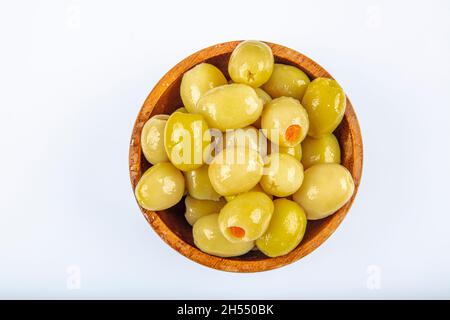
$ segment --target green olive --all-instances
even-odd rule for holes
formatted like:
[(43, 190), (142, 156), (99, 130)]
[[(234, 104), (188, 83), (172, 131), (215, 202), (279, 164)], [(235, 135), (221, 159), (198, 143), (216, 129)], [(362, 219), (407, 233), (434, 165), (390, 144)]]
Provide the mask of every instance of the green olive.
[(268, 163), (265, 167), (265, 172), (260, 181), (260, 184), (266, 193), (279, 197), (286, 197), (296, 192), (300, 187), (303, 181), (303, 166), (299, 161), (289, 154), (277, 153), (273, 153), (268, 156)]
[(322, 78), (316, 78), (309, 85), (302, 100), (302, 104), (306, 109), (308, 113), (310, 122), (310, 128), (308, 134), (314, 138), (318, 138), (326, 134), (332, 133), (335, 130), (342, 120), (345, 112), (346, 104), (346, 100), (345, 93), (336, 81), (332, 79)]
[(232, 148), (226, 148), (214, 157), (213, 161), (210, 163), (208, 172), (211, 183), (216, 192), (224, 196), (234, 195), (248, 191), (254, 187), (260, 181), (263, 171), (263, 162), (259, 153), (255, 150), (243, 147), (236, 147)]
[(164, 143), (167, 154), (174, 166), (183, 171), (189, 171), (201, 167), (204, 162), (204, 156), (209, 149), (211, 138), (208, 126), (203, 117), (198, 114), (191, 114), (179, 112), (174, 112), (169, 118), (166, 123)]
[(297, 202), (306, 212), (308, 220), (315, 220), (324, 218), (332, 214), (345, 205), (353, 194), (355, 186), (350, 172), (343, 166), (339, 164), (316, 164), (307, 169), (304, 174), (304, 180), (301, 187), (293, 196), (293, 200)]
[(223, 236), (219, 228), (218, 221), (218, 214), (210, 214), (199, 219), (193, 226), (193, 236), (195, 245), (202, 251), (209, 254), (221, 257), (231, 257), (243, 255), (248, 252), (254, 247), (254, 241), (246, 242), (232, 243)]
[(278, 148), (278, 152), (281, 153), (288, 154), (292, 156), (299, 161), (303, 160), (302, 159), (302, 148), (301, 144), (299, 144), (293, 147), (285, 147), (279, 146)]
[(177, 112), (188, 113), (187, 109), (185, 107), (181, 107), (177, 109), (173, 112)]
[(281, 97), (273, 100), (266, 105), (262, 114), (261, 125), (264, 130), (269, 140), (281, 146), (288, 147), (292, 147), (300, 143), (306, 136), (309, 126), (308, 114), (298, 100), (288, 97)]
[(272, 97), (266, 92), (260, 88), (254, 88), (255, 91), (260, 99), (262, 99), (264, 105), (271, 101), (272, 99)]
[(249, 40), (241, 42), (233, 51), (229, 60), (228, 69), (231, 79), (236, 83), (241, 83), (249, 85), (256, 88), (265, 83), (271, 76), (274, 64), (274, 58), (271, 50), (269, 46), (262, 42)]
[(208, 63), (201, 63), (185, 73), (183, 76), (180, 87), (180, 94), (184, 105), (190, 113), (198, 113), (197, 110), (196, 105), (201, 96), (209, 90), (215, 87), (223, 85), (227, 83), (226, 78), (218, 68)]
[(135, 189), (135, 195), (139, 205), (145, 209), (155, 211), (164, 210), (173, 206), (179, 202), (183, 196), (185, 188), (185, 184), (183, 176), (181, 172), (169, 162), (163, 162), (150, 167), (141, 177)]
[(252, 124), (260, 117), (263, 106), (262, 100), (258, 96), (253, 88), (244, 84), (228, 84), (210, 90), (201, 97), (197, 104), (198, 112), (204, 116), (209, 125), (222, 131), (229, 129), (236, 129), (245, 127)]
[(269, 80), (263, 85), (263, 89), (273, 98), (283, 97), (281, 96), (292, 97), (299, 100), (302, 99), (306, 89), (310, 82), (310, 80), (306, 74), (301, 70), (293, 66), (281, 64), (275, 64), (272, 74)]
[(141, 143), (142, 151), (144, 155), (148, 162), (152, 164), (163, 162), (168, 162), (169, 160), (164, 147), (164, 131), (167, 120), (169, 117), (168, 115), (160, 114), (152, 117), (147, 121), (143, 127), (141, 134)]
[(252, 126), (249, 126), (241, 129), (227, 130), (224, 135), (224, 148), (231, 148), (235, 146), (246, 147), (257, 151), (261, 154), (266, 152), (267, 146), (267, 141), (264, 135), (259, 130)]
[(219, 217), (219, 226), (222, 233), (230, 242), (245, 242), (255, 240), (264, 234), (269, 224), (274, 208), (272, 200), (265, 194), (261, 192), (249, 192), (238, 195), (224, 206), (220, 212)]
[(197, 220), (204, 216), (220, 212), (220, 211), (227, 202), (223, 199), (218, 201), (204, 200), (199, 200), (189, 196), (185, 197), (185, 205), (186, 209), (185, 213), (185, 217), (189, 224), (193, 226)]
[(324, 163), (335, 163), (340, 164), (340, 150), (339, 143), (335, 136), (330, 133), (323, 136), (317, 139), (311, 137), (307, 137), (302, 143), (303, 149), (303, 158), (302, 163), (305, 169), (306, 169), (315, 164)]
[(220, 199), (221, 196), (214, 190), (209, 179), (208, 172), (209, 165), (204, 165), (199, 168), (190, 171), (186, 171), (184, 174), (186, 182), (186, 186), (189, 194), (194, 198), (201, 200), (212, 200), (216, 201)]
[[(260, 88), (255, 88), (255, 90), (259, 98), (262, 99), (263, 103), (263, 109), (266, 104), (272, 100), (272, 99), (269, 94), (268, 94), (263, 90)], [(253, 124), (253, 126), (259, 129), (261, 128), (261, 117), (259, 117)]]
[(275, 257), (285, 255), (294, 250), (302, 240), (306, 230), (307, 220), (304, 210), (299, 205), (293, 201), (285, 199), (278, 199), (273, 202), (274, 206), (274, 211), (268, 228), (264, 234), (260, 238), (256, 240), (256, 245), (259, 250), (269, 257)]
[[(259, 183), (257, 185), (248, 191), (249, 192), (253, 192), (251, 191), (266, 193), (265, 192)], [(226, 196), (224, 197), (227, 202), (228, 202), (234, 199), (238, 195), (232, 195), (230, 196)], [(273, 199), (273, 196), (270, 194), (265, 193), (269, 196), (270, 199)]]

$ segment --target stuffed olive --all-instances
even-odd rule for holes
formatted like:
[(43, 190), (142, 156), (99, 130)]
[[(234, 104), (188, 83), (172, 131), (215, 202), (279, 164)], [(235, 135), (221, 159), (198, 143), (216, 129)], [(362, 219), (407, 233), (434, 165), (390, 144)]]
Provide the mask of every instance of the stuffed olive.
[(209, 167), (208, 174), (212, 185), (216, 192), (224, 196), (234, 195), (248, 191), (254, 187), (260, 180), (263, 173), (263, 162), (259, 153), (252, 149), (244, 147), (234, 147), (225, 149), (215, 156)]
[(183, 196), (185, 189), (185, 184), (183, 174), (172, 164), (168, 162), (163, 162), (150, 167), (142, 176), (135, 188), (135, 196), (140, 206), (148, 210), (163, 210), (171, 207), (178, 203)]
[(275, 64), (272, 74), (269, 80), (264, 84), (262, 88), (273, 98), (283, 97), (282, 96), (295, 98), (296, 99), (301, 100), (310, 82), (310, 80), (304, 72), (298, 68), (293, 66), (281, 64)]
[(194, 198), (190, 196), (186, 196), (185, 201), (185, 205), (186, 209), (185, 213), (185, 217), (189, 224), (193, 226), (197, 220), (204, 216), (220, 212), (220, 211), (227, 202), (223, 199), (217, 201), (207, 200), (199, 200)]
[[(272, 100), (271, 96), (265, 92), (265, 91), (260, 88), (255, 88), (255, 91), (260, 99), (262, 100), (263, 104), (263, 111), (265, 105)], [(251, 125), (254, 126), (256, 128), (260, 129), (261, 127), (261, 117), (260, 117)]]
[(218, 221), (219, 216), (217, 213), (202, 217), (193, 225), (193, 237), (195, 245), (204, 252), (221, 257), (231, 257), (243, 255), (251, 250), (254, 246), (254, 241), (233, 243), (226, 239), (219, 228)]
[(335, 163), (339, 164), (341, 160), (339, 142), (333, 134), (328, 134), (316, 139), (311, 137), (307, 137), (302, 143), (303, 152), (303, 156), (302, 163), (305, 169), (306, 169), (315, 164), (324, 163)]
[(219, 226), (222, 233), (230, 242), (246, 242), (255, 240), (264, 234), (270, 222), (274, 208), (272, 200), (265, 194), (261, 192), (249, 192), (238, 195), (221, 209), (219, 216)]
[(271, 50), (269, 46), (263, 42), (250, 40), (241, 42), (233, 51), (229, 59), (228, 69), (231, 79), (236, 83), (243, 83), (256, 88), (265, 83), (271, 76), (274, 65), (274, 58)]
[(253, 88), (244, 84), (227, 84), (210, 90), (201, 97), (197, 104), (198, 112), (202, 114), (211, 127), (224, 131), (228, 129), (236, 129), (245, 127), (252, 124), (260, 117), (263, 107), (263, 102), (258, 96)]
[(213, 65), (206, 63), (201, 63), (185, 73), (183, 76), (180, 87), (180, 95), (184, 105), (188, 112), (193, 113), (197, 113), (196, 105), (201, 96), (209, 90), (215, 87), (223, 85), (227, 83), (227, 81), (225, 77), (219, 69)]
[(256, 245), (259, 250), (269, 257), (275, 257), (285, 255), (294, 250), (302, 240), (306, 230), (307, 220), (304, 210), (295, 202), (287, 199), (278, 199), (273, 202), (274, 206), (274, 211), (268, 228), (262, 236), (256, 240)]
[(316, 78), (309, 85), (303, 97), (302, 104), (306, 109), (309, 115), (310, 127), (308, 134), (314, 138), (318, 138), (326, 134), (332, 133), (335, 130), (342, 120), (345, 112), (346, 104), (346, 96), (342, 89), (336, 81), (332, 79), (322, 78)]
[(148, 162), (152, 164), (169, 161), (164, 145), (164, 131), (169, 115), (160, 114), (152, 117), (147, 121), (143, 127), (141, 134), (141, 143), (142, 151), (144, 155)]
[(351, 174), (344, 166), (337, 164), (316, 164), (307, 169), (304, 174), (304, 180), (299, 190), (293, 196), (293, 200), (297, 202), (306, 212), (308, 220), (315, 220), (324, 218), (334, 213), (347, 203), (353, 194), (355, 187)]
[(282, 153), (273, 153), (268, 156), (268, 164), (266, 164), (264, 174), (261, 179), (260, 184), (266, 193), (279, 197), (286, 197), (296, 192), (300, 187), (303, 181), (303, 167), (301, 163), (291, 155)]
[(189, 194), (193, 197), (200, 200), (213, 200), (217, 201), (221, 196), (213, 188), (209, 179), (208, 172), (208, 165), (203, 165), (202, 167), (189, 171), (184, 172), (186, 182), (186, 186)]
[(266, 105), (262, 114), (261, 122), (261, 126), (267, 136), (268, 139), (281, 146), (288, 147), (292, 147), (300, 143), (305, 138), (309, 128), (309, 124), (308, 113), (298, 100), (288, 97), (281, 97), (272, 100)]
[(167, 121), (165, 129), (164, 142), (167, 155), (174, 166), (183, 171), (188, 171), (193, 170), (202, 166), (204, 162), (204, 157), (209, 149), (211, 141), (211, 137), (207, 123), (201, 115), (178, 112), (174, 112)]

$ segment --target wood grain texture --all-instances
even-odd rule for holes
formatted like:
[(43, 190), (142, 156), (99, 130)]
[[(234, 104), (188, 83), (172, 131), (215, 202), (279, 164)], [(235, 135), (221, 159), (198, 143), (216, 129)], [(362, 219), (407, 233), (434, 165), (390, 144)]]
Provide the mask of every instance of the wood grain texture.
[[(243, 256), (232, 258), (221, 258), (204, 253), (194, 246), (191, 228), (184, 218), (184, 200), (174, 207), (167, 210), (155, 212), (140, 208), (146, 219), (158, 235), (175, 250), (192, 260), (208, 267), (231, 272), (256, 272), (269, 270), (284, 266), (300, 259), (313, 251), (329, 238), (343, 220), (350, 208), (356, 196), (361, 179), (363, 160), (363, 150), (361, 134), (358, 121), (351, 103), (347, 96), (347, 105), (344, 118), (342, 122), (335, 132), (341, 147), (342, 164), (351, 172), (355, 183), (355, 191), (349, 202), (336, 213), (324, 219), (315, 221), (308, 221), (307, 229), (303, 240), (296, 249), (284, 256), (273, 258), (267, 257), (258, 251), (252, 251)], [(132, 134), (129, 152), (129, 167), (131, 183), (134, 190), (141, 176), (150, 165), (143, 156), (140, 144), (141, 130), (146, 121), (153, 115), (164, 113), (169, 114), (182, 105), (179, 90), (181, 79), (184, 73), (201, 62), (206, 62), (216, 65), (229, 78), (227, 68), (229, 57), (240, 41), (233, 41), (212, 46), (199, 51), (184, 59), (163, 76), (153, 89), (145, 101), (137, 117)], [(266, 42), (272, 49), (276, 62), (295, 66), (307, 73), (310, 78), (323, 77), (333, 78), (330, 74), (318, 64), (307, 57), (293, 50), (280, 45)]]

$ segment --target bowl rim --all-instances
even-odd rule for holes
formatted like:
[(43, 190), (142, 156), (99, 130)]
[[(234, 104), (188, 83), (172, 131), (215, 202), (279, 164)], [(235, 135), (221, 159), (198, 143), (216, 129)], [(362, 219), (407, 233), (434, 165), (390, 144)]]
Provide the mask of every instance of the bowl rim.
[[(347, 103), (344, 117), (347, 121), (349, 126), (349, 133), (352, 137), (353, 159), (353, 165), (350, 171), (355, 183), (354, 193), (348, 202), (328, 219), (323, 227), (309, 242), (307, 246), (300, 245), (286, 255), (273, 258), (267, 257), (257, 260), (239, 260), (238, 257), (232, 258), (222, 258), (205, 253), (183, 240), (164, 223), (157, 213), (143, 208), (139, 206), (142, 213), (155, 232), (170, 246), (178, 252), (191, 260), (208, 267), (219, 270), (231, 272), (257, 272), (266, 271), (285, 266), (301, 259), (316, 249), (330, 237), (338, 227), (347, 214), (357, 194), (362, 174), (363, 158), (363, 145), (359, 123), (352, 105), (347, 95)], [(133, 194), (137, 183), (140, 177), (140, 170), (142, 154), (139, 139), (143, 126), (150, 116), (159, 99), (172, 84), (187, 71), (196, 65), (214, 57), (230, 53), (243, 40), (220, 43), (195, 52), (181, 61), (172, 68), (159, 80), (145, 100), (138, 114), (133, 127), (129, 148), (129, 171)], [(274, 43), (262, 41), (270, 46), (275, 58), (292, 62), (296, 64), (312, 78), (321, 77), (333, 78), (324, 68), (308, 57), (290, 48)]]

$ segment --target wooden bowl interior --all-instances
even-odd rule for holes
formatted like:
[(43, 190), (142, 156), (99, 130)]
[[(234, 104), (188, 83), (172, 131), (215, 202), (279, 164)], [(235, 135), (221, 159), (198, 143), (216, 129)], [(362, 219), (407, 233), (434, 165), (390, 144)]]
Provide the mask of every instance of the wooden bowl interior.
[[(194, 245), (191, 227), (184, 218), (184, 199), (173, 208), (155, 213), (142, 209), (145, 216), (154, 227), (152, 214), (156, 214), (170, 231), (179, 238), (176, 243), (163, 237), (172, 247), (196, 261), (214, 268), (230, 271), (260, 271), (272, 269), (295, 261), (312, 251), (322, 243), (337, 227), (350, 207), (356, 193), (356, 189), (353, 197), (347, 204), (336, 213), (324, 219), (315, 221), (308, 221), (307, 229), (304, 238), (298, 247), (288, 255), (282, 257), (270, 258), (258, 251), (251, 251), (245, 255), (233, 258), (219, 258), (208, 255), (198, 250)], [(130, 159), (132, 158), (132, 149), (140, 153), (133, 158), (139, 158), (137, 171), (137, 175), (132, 176), (133, 189), (141, 175), (151, 166), (142, 155), (139, 144), (140, 134), (140, 129), (147, 119), (156, 114), (169, 114), (183, 105), (178, 91), (183, 73), (180, 72), (171, 84), (169, 84), (155, 103), (152, 112), (138, 117), (133, 135), (132, 144), (135, 148), (130, 149)], [(347, 108), (345, 116), (340, 126), (336, 129), (335, 134), (340, 144), (341, 150), (342, 164), (350, 170), (358, 188), (362, 161), (362, 149), (356, 151), (361, 153), (360, 157), (355, 157), (355, 138), (355, 134), (359, 137), (359, 128), (350, 102), (347, 98)], [(269, 44), (272, 48), (276, 62), (292, 65), (302, 69), (312, 79), (321, 76), (331, 77), (324, 69), (305, 57), (293, 51), (297, 56), (286, 58), (285, 47)], [(228, 61), (232, 50), (238, 42), (229, 43), (230, 49), (226, 52), (205, 59), (204, 61), (212, 64), (219, 68), (229, 80), (227, 68)], [(159, 225), (157, 232), (161, 234), (161, 229)], [(282, 57), (276, 54), (283, 52)], [(130, 160), (131, 165), (137, 163)], [(355, 158), (358, 162), (355, 168)], [(209, 263), (209, 259), (214, 261)]]

